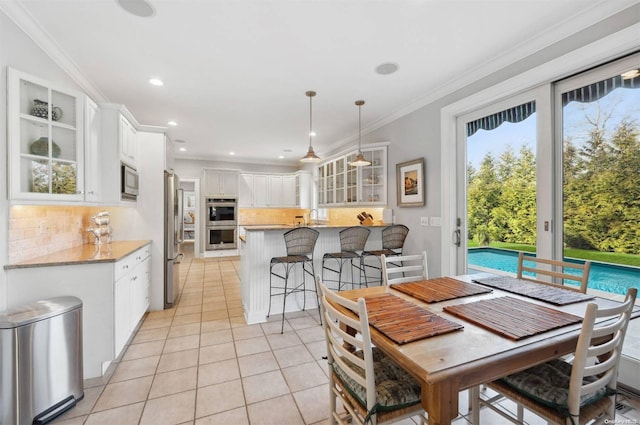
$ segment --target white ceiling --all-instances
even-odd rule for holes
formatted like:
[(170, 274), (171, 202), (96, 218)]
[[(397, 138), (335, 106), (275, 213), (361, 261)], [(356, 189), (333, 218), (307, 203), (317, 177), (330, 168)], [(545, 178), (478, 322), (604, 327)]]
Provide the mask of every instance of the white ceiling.
[[(142, 125), (166, 126), (171, 119), (179, 125), (168, 130), (172, 140), (184, 140), (187, 152), (176, 152), (177, 157), (233, 161), (295, 164), (308, 147), (309, 101), (304, 91), (315, 90), (317, 94), (313, 101), (314, 149), (321, 156), (347, 143), (357, 144), (358, 111), (353, 101), (363, 99), (367, 102), (362, 108), (363, 134), (374, 129), (441, 96), (498, 69), (633, 3), (629, 0), (271, 0), (150, 0), (156, 13), (147, 19), (128, 14), (115, 0), (0, 0), (0, 7), (24, 18), (22, 27), (53, 54), (95, 100), (125, 104)], [(374, 68), (385, 61), (399, 64), (399, 72), (385, 76), (374, 73)], [(146, 82), (151, 76), (162, 78), (164, 87), (153, 87)]]

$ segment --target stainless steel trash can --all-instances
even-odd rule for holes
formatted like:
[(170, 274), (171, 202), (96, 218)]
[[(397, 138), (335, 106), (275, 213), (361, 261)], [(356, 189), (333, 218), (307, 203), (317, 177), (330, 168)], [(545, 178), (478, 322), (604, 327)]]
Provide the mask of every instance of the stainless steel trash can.
[(76, 404), (83, 396), (82, 317), (82, 301), (76, 297), (67, 296), (48, 299), (12, 308), (0, 313), (0, 425), (26, 425), (47, 423)]

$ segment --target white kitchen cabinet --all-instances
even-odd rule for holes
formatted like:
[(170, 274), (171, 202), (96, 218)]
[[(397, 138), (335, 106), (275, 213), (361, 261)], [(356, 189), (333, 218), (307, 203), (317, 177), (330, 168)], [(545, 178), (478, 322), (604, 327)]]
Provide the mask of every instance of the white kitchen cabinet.
[(303, 209), (307, 209), (311, 208), (311, 195), (313, 190), (312, 185), (312, 177), (310, 172), (304, 171), (298, 171), (295, 175), (295, 206)]
[(137, 138), (137, 129), (132, 125), (128, 119), (121, 115), (119, 118), (120, 122), (119, 129), (119, 135), (120, 157), (121, 161), (129, 165), (135, 169), (137, 166), (137, 151), (138, 147)]
[(131, 308), (130, 287), (130, 283), (128, 277), (124, 277), (114, 282), (114, 358), (117, 357), (124, 347), (130, 335), (130, 312)]
[(227, 170), (205, 169), (204, 168), (205, 196), (212, 197), (231, 197), (238, 198), (238, 187), (239, 173), (235, 170)]
[(85, 100), (84, 117), (85, 165), (84, 198), (86, 202), (97, 203), (100, 201), (100, 182), (101, 176), (100, 153), (100, 111), (98, 105), (86, 96)]
[[(38, 300), (71, 294), (81, 299), (83, 304), (83, 373), (85, 379), (99, 377), (103, 375), (112, 361), (120, 354), (124, 345), (131, 336), (148, 307), (151, 258), (151, 244), (147, 244), (116, 262), (104, 262), (73, 264), (37, 267), (13, 268), (6, 270), (7, 278), (7, 307), (13, 307)], [(110, 253), (110, 244), (95, 246), (96, 258), (100, 258), (101, 252)]]
[(238, 206), (242, 208), (248, 208), (253, 207), (253, 195), (254, 175), (247, 173), (240, 173), (239, 180), (238, 202)]
[(386, 205), (387, 201), (387, 145), (361, 149), (365, 158), (372, 162), (370, 166), (360, 167), (352, 167), (347, 164), (357, 156), (355, 151), (340, 157), (334, 158), (319, 165), (317, 169), (318, 183), (318, 205), (324, 207), (341, 206)]
[(268, 190), (268, 196), (267, 207), (276, 207), (283, 206), (283, 175), (269, 175), (268, 178), (269, 185)]
[(335, 158), (322, 164), (318, 167), (321, 178), (321, 182), (319, 186), (321, 189), (319, 196), (319, 203), (326, 206), (343, 206), (346, 200), (345, 193), (346, 188), (345, 185), (346, 157)]
[[(301, 202), (307, 205), (303, 208), (308, 208), (310, 173), (297, 172), (295, 173), (284, 173), (280, 174), (268, 173), (240, 173), (240, 187), (239, 206), (246, 208), (282, 208), (301, 207)], [(303, 182), (301, 186), (301, 175)]]
[(297, 207), (296, 187), (296, 183), (297, 175), (282, 175), (281, 196), (280, 205), (284, 207)]
[(255, 174), (253, 180), (254, 185), (253, 188), (253, 207), (266, 207), (269, 202), (269, 195), (268, 191), (269, 185), (269, 176), (261, 174)]
[(126, 163), (135, 169), (137, 168), (136, 154), (138, 146), (138, 135), (136, 129), (137, 122), (123, 104), (100, 103), (100, 165), (101, 169), (100, 194), (100, 200), (101, 204), (125, 205), (135, 204), (135, 200), (121, 198), (121, 164)]
[(7, 107), (8, 141), (9, 195), (10, 199), (28, 200), (73, 201), (83, 201), (84, 176), (83, 112), (84, 94), (54, 85), (43, 79), (13, 69), (7, 68)]
[(149, 305), (150, 259), (150, 246), (148, 245), (123, 258), (115, 264), (114, 303), (114, 356), (118, 357)]
[(359, 167), (359, 184), (360, 190), (359, 205), (386, 205), (387, 201), (387, 150), (385, 146), (384, 148), (378, 148), (362, 149), (362, 153), (367, 160), (371, 161), (371, 165), (363, 167)]

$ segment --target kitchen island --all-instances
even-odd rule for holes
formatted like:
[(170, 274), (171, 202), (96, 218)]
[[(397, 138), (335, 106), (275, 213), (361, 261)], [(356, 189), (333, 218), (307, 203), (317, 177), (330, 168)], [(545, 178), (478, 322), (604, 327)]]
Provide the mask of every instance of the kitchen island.
[(69, 295), (82, 299), (83, 379), (100, 378), (114, 359), (119, 356), (149, 306), (151, 240), (134, 241), (115, 241), (108, 244), (79, 246), (27, 261), (6, 265), (7, 275), (7, 308), (14, 307), (39, 300)]
[[(241, 263), (241, 288), (245, 319), (250, 324), (266, 322), (269, 305), (269, 275), (271, 257), (286, 256), (286, 249), (283, 234), (295, 227), (286, 225), (261, 225), (259, 226), (245, 226), (245, 237), (240, 247)], [(322, 276), (322, 258), (325, 253), (340, 251), (339, 231), (351, 226), (345, 225), (312, 225), (308, 226), (320, 232), (313, 255), (316, 276)], [(381, 231), (389, 225), (383, 224), (367, 226), (371, 231), (365, 246), (366, 250), (380, 249), (382, 245)], [(287, 298), (287, 312), (300, 311), (303, 305), (303, 296), (301, 292)], [(274, 297), (272, 307), (272, 314), (281, 314), (283, 297)], [(317, 308), (317, 302), (312, 293), (307, 293), (306, 310)], [(295, 282), (301, 282), (302, 274), (296, 266), (296, 272), (289, 277)], [(370, 270), (368, 276), (377, 281), (381, 275), (375, 270)], [(311, 290), (314, 283), (307, 277), (307, 288)], [(346, 278), (348, 282), (351, 278), (350, 271), (346, 271)], [(376, 262), (379, 267), (379, 260), (371, 257), (371, 263)]]

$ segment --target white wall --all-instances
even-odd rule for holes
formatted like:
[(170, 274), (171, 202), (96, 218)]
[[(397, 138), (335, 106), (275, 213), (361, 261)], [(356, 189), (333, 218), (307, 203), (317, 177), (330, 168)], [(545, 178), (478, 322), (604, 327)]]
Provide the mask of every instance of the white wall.
[[(443, 197), (455, 195), (442, 193), (442, 179), (444, 167), (452, 167), (454, 164), (441, 164), (441, 145), (442, 141), (441, 120), (441, 111), (443, 107), (486, 89), (535, 67), (552, 61), (562, 56), (633, 25), (637, 25), (640, 14), (640, 3), (609, 17), (596, 24), (582, 30), (508, 66), (427, 105), (418, 110), (363, 136), (363, 144), (387, 141), (391, 142), (388, 154), (388, 207), (394, 210), (395, 222), (405, 224), (411, 228), (405, 243), (405, 252), (418, 252), (424, 250), (428, 251), (429, 271), (435, 277), (441, 275), (441, 250), (453, 237), (446, 230), (442, 236), (440, 227), (420, 227), (420, 216), (437, 217), (441, 215)], [(396, 164), (420, 157), (425, 157), (426, 175), (426, 202), (424, 207), (398, 208), (396, 198)], [(603, 63), (625, 52), (612, 51), (609, 57), (595, 59), (588, 67), (597, 65), (596, 60)], [(553, 80), (559, 80), (584, 69), (574, 69), (555, 76)], [(523, 86), (522, 91), (531, 88)], [(454, 139), (445, 143), (455, 143)]]
[(231, 169), (249, 172), (262, 172), (285, 173), (293, 172), (297, 171), (300, 167), (284, 165), (281, 166), (275, 165), (248, 163), (239, 163), (216, 161), (201, 160), (181, 159), (176, 158), (174, 162), (174, 170), (181, 178), (198, 179), (201, 177), (202, 169), (205, 168)]
[(60, 68), (0, 10), (0, 147), (0, 211), (0, 310), (6, 308), (6, 274), (4, 268), (8, 261), (8, 233), (9, 211), (7, 196), (8, 187), (7, 162), (7, 71), (8, 66), (30, 74), (44, 78), (52, 82), (76, 90), (80, 89), (64, 71)]

